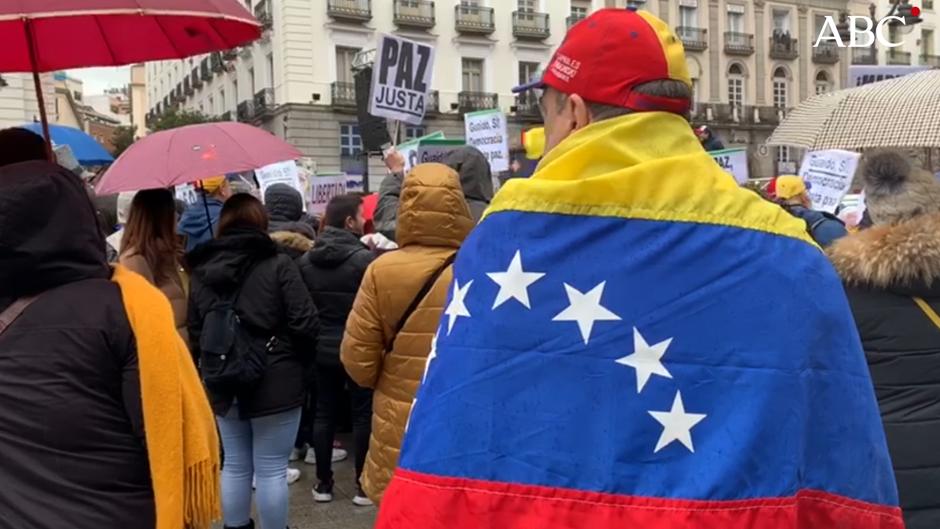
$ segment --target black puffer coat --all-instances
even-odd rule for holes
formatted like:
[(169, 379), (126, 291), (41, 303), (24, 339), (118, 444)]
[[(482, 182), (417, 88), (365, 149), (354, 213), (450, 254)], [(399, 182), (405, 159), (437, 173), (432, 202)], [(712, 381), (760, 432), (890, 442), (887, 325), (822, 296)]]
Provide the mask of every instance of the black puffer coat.
[(43, 293), (0, 338), (0, 529), (120, 528), (154, 528), (154, 502), (141, 412), (137, 349), (118, 286), (110, 281), (111, 272), (105, 257), (105, 243), (96, 223), (95, 212), (79, 179), (69, 171), (47, 162), (27, 162), (0, 168), (0, 312), (19, 297)]
[(940, 329), (914, 301), (914, 297), (923, 298), (936, 312), (940, 312), (940, 215), (925, 215), (900, 224), (874, 227), (838, 240), (830, 251), (833, 262), (846, 284), (846, 290), (863, 343), (879, 403), (898, 484), (901, 504), (908, 529), (935, 529), (940, 527), (940, 384)]
[(276, 244), (265, 234), (259, 231), (236, 231), (202, 245), (188, 255), (192, 276), (188, 322), (193, 354), (198, 360), (204, 316), (211, 308), (220, 293), (230, 293), (241, 288), (235, 307), (236, 313), (262, 346), (273, 337), (278, 338), (274, 349), (269, 353), (267, 371), (256, 387), (238, 394), (209, 388), (208, 392), (214, 412), (219, 415), (227, 414), (236, 395), (242, 418), (253, 418), (276, 414), (302, 405), (306, 387), (305, 368), (313, 359), (319, 327), (317, 311), (303, 283), (296, 265), (289, 257), (278, 252)]
[(341, 365), (339, 357), (341, 344), (347, 320), (366, 269), (374, 258), (372, 252), (360, 242), (357, 235), (347, 231), (327, 226), (321, 235), (314, 248), (299, 260), (303, 279), (319, 310), (322, 327), (318, 341), (317, 364), (336, 368)]

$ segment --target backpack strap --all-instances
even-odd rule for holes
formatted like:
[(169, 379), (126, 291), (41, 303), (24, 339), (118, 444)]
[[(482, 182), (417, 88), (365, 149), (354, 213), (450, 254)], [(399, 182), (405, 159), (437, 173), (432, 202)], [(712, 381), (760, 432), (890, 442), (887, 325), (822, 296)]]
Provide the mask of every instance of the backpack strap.
[(918, 306), (937, 328), (940, 329), (940, 316), (923, 298), (917, 297), (913, 297), (913, 299)]
[(37, 295), (20, 298), (15, 301), (0, 314), (0, 335), (2, 335), (18, 318), (39, 296)]
[(403, 314), (395, 328), (395, 332), (392, 341), (393, 344), (398, 335), (406, 324), (408, 320), (431, 290), (445, 270), (453, 264), (458, 253), (455, 250), (429, 278), (417, 294)]

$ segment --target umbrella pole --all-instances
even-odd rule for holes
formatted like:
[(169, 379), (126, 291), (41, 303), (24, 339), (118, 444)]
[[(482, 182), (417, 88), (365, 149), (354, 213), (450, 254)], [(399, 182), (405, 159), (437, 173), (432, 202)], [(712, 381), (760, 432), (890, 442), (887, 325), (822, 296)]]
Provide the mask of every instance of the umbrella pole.
[(214, 239), (214, 234), (212, 234), (213, 230), (213, 226), (210, 211), (208, 205), (205, 189), (201, 193), (202, 197), (204, 206), (207, 220), (209, 226), (210, 234)]
[(41, 120), (43, 133), (46, 144), (46, 149), (47, 159), (53, 163), (55, 160), (51, 143), (51, 138), (40, 76), (35, 39), (34, 38), (31, 20), (27, 19), (24, 24), (28, 46), (33, 78)]

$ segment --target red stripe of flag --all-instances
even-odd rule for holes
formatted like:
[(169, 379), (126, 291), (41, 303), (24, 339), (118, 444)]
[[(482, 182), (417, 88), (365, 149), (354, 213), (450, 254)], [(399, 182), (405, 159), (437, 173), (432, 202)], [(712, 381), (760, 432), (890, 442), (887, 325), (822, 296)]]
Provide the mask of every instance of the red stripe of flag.
[(384, 496), (376, 529), (633, 529), (904, 529), (900, 509), (863, 502), (815, 490), (802, 490), (792, 497), (726, 501), (681, 500), (618, 495), (565, 489), (433, 476), (399, 469)]

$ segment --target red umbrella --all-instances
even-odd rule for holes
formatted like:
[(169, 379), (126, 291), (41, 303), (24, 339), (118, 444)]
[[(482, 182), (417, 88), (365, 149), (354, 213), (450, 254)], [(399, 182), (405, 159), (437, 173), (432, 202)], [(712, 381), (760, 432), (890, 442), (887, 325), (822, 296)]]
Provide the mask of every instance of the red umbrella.
[(222, 174), (254, 170), (270, 164), (300, 158), (303, 154), (290, 144), (263, 130), (237, 122), (219, 122), (186, 126), (153, 134), (135, 143), (112, 164), (96, 186), (97, 195), (107, 195), (125, 191), (162, 188), (188, 183)]
[(255, 40), (260, 36), (260, 25), (238, 0), (0, 0), (0, 72), (32, 72), (45, 134), (48, 139), (47, 121), (39, 73), (71, 68), (98, 66), (117, 66), (152, 60), (179, 59), (202, 53), (233, 48)]

